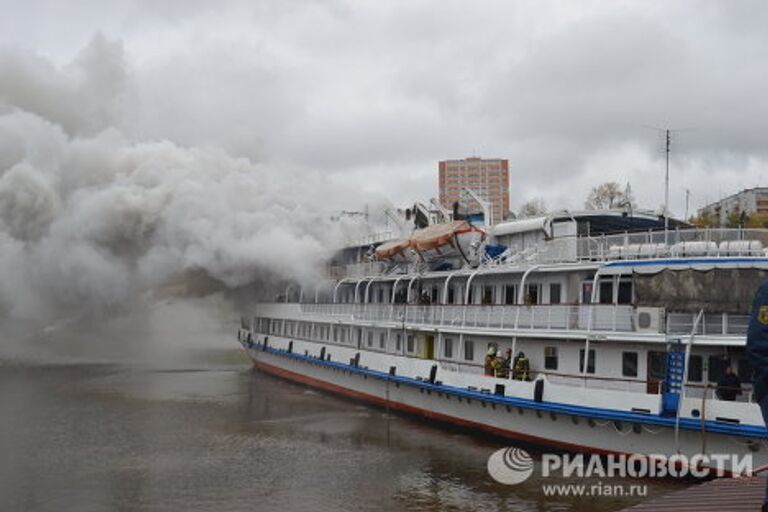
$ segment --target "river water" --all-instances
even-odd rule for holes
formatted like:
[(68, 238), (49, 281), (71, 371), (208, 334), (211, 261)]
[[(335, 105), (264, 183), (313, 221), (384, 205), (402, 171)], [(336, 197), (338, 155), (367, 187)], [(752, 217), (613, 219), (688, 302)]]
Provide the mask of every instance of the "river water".
[[(398, 510), (616, 511), (641, 500), (637, 498), (598, 497), (584, 498), (544, 497), (539, 476), (515, 487), (498, 484), (487, 475), (486, 460), (493, 451), (505, 446), (504, 442), (444, 428), (293, 384), (255, 371), (237, 350), (210, 352), (196, 362), (164, 369), (121, 364), (0, 364), (0, 511), (320, 511)], [(633, 481), (647, 486), (650, 497), (681, 488), (675, 482)]]

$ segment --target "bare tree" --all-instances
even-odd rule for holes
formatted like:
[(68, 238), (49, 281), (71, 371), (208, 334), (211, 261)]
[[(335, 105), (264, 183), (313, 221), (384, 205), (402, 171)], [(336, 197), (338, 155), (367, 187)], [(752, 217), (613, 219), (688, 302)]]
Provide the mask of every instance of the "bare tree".
[(588, 197), (585, 203), (585, 208), (591, 210), (596, 210), (617, 208), (629, 206), (633, 208), (635, 201), (628, 184), (624, 191), (619, 184), (615, 182), (606, 182), (593, 188)]
[(521, 206), (518, 212), (518, 218), (525, 218), (534, 217), (538, 216), (545, 215), (548, 211), (545, 203), (543, 199), (539, 198), (533, 198), (525, 203)]

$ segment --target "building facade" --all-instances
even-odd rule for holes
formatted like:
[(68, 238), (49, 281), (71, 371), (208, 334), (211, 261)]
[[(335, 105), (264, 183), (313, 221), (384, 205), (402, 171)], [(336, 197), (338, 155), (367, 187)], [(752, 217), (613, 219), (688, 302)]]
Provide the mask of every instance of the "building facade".
[(708, 216), (714, 220), (722, 226), (727, 224), (729, 216), (745, 214), (748, 215), (768, 215), (768, 187), (757, 187), (759, 188), (746, 189), (718, 201), (705, 206), (698, 211), (699, 217)]
[(439, 161), (439, 201), (443, 207), (451, 209), (456, 201), (460, 201), (472, 211), (482, 211), (481, 207), (477, 202), (466, 196), (462, 198), (462, 192), (464, 188), (470, 189), (490, 204), (492, 218), (490, 223), (497, 224), (509, 216), (509, 165), (507, 159), (483, 159), (479, 157), (471, 157), (464, 159)]

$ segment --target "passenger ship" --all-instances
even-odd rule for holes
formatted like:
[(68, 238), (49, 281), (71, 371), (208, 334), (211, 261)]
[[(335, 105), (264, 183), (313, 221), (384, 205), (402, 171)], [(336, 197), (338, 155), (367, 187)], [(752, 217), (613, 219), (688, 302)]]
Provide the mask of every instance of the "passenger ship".
[[(768, 433), (751, 394), (751, 373), (744, 350), (752, 296), (768, 272), (768, 230), (700, 229), (644, 212), (588, 211), (556, 214), (501, 223), (484, 230), (467, 221), (443, 220), (398, 239), (360, 243), (339, 251), (329, 269), (333, 285), (306, 290), (293, 285), (273, 303), (258, 303), (244, 320), (238, 338), (260, 370), (295, 381), (391, 408), (517, 440), (566, 450), (602, 454), (676, 455), (752, 454), (754, 468), (768, 464)], [(487, 374), (484, 361), (488, 349), (525, 355), (530, 362), (531, 381)], [(715, 384), (729, 364), (743, 381), (743, 392), (733, 402), (719, 399)]]

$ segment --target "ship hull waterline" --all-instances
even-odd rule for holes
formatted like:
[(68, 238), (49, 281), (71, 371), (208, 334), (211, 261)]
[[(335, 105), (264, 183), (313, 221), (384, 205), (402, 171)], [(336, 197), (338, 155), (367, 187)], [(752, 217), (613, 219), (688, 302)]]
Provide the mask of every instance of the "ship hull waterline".
[[(744, 445), (735, 453), (732, 436), (710, 434), (705, 438), (706, 448), (701, 450), (703, 441), (700, 433), (687, 431), (674, 432), (668, 428), (634, 430), (608, 421), (602, 423), (586, 418), (543, 412), (512, 406), (498, 406), (478, 400), (451, 399), (450, 393), (428, 392), (421, 388), (395, 384), (388, 381), (369, 377), (350, 371), (310, 363), (255, 344), (252, 348), (245, 347), (256, 368), (266, 373), (313, 388), (433, 421), (452, 425), (467, 430), (560, 451), (620, 456), (670, 455), (677, 453), (691, 457), (700, 453), (719, 454), (743, 454)], [(766, 450), (758, 449), (753, 454), (753, 468), (765, 465)], [(731, 474), (727, 466), (724, 475)], [(520, 428), (510, 428), (509, 423)]]

